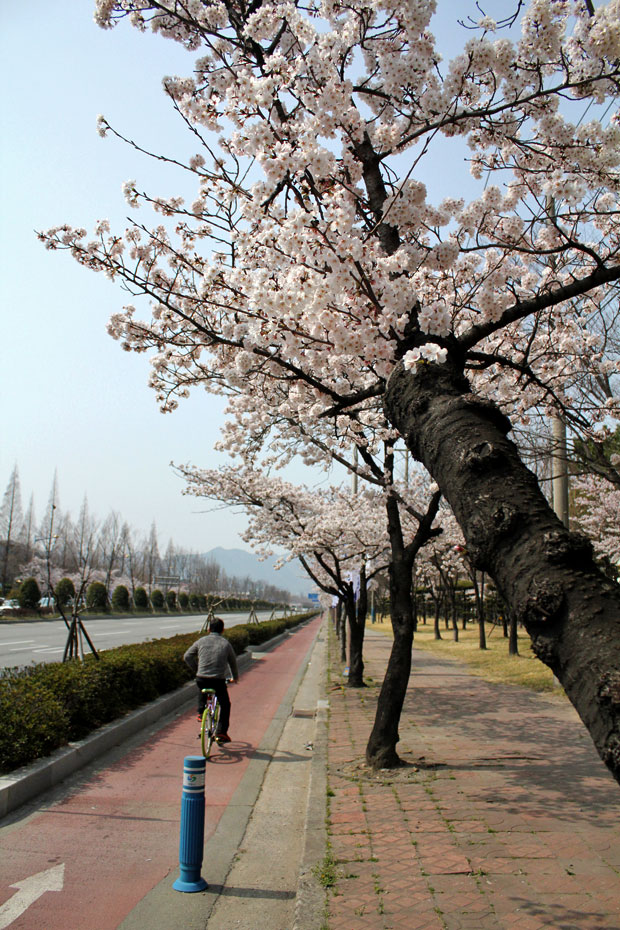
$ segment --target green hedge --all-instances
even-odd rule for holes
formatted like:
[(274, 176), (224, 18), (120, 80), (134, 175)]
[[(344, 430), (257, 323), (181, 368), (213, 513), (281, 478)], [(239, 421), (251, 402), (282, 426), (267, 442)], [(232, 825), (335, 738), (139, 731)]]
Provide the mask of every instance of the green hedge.
[[(98, 661), (91, 655), (82, 661), (34, 665), (21, 669), (0, 669), (0, 774), (4, 774), (47, 755), (68, 742), (81, 739), (97, 728), (150, 701), (181, 686), (193, 677), (182, 659), (183, 654), (200, 634), (189, 633), (141, 644), (123, 646), (102, 652)], [(249, 644), (256, 645), (299, 623), (309, 615), (304, 615), (265, 623), (234, 626), (224, 633), (239, 656)]]
[(287, 618), (268, 621), (260, 623), (247, 624), (246, 628), (248, 632), (249, 640), (249, 645), (257, 645), (283, 633), (290, 625)]

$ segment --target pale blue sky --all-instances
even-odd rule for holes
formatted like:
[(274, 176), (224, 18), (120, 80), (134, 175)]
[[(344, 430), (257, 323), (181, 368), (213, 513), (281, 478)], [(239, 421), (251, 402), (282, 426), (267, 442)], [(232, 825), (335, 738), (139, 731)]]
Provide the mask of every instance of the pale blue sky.
[(192, 58), (174, 43), (139, 34), (126, 23), (110, 32), (94, 26), (91, 0), (33, 0), (0, 4), (0, 63), (2, 87), (0, 294), (2, 325), (0, 333), (0, 494), (4, 491), (14, 464), (18, 464), (25, 507), (32, 492), (38, 517), (42, 517), (56, 468), (62, 507), (76, 516), (85, 493), (93, 512), (103, 518), (113, 508), (144, 533), (156, 519), (162, 549), (171, 536), (177, 545), (198, 550), (241, 545), (237, 535), (245, 520), (229, 513), (203, 516), (197, 501), (181, 497), (181, 483), (168, 466), (171, 460), (209, 465), (216, 461), (212, 448), (218, 433), (222, 401), (197, 393), (173, 415), (162, 416), (147, 385), (148, 359), (124, 352), (105, 332), (107, 318), (126, 302), (126, 295), (105, 278), (82, 269), (67, 255), (47, 252), (33, 233), (64, 221), (91, 229), (95, 220), (105, 217), (122, 229), (128, 209), (121, 191), (122, 182), (132, 177), (169, 194), (167, 178), (159, 185), (153, 163), (111, 139), (102, 139), (96, 132), (96, 116), (102, 112), (113, 124), (155, 150), (178, 151), (187, 138), (161, 92), (161, 77), (166, 73), (188, 73)]
[[(230, 513), (201, 514), (198, 502), (181, 496), (182, 484), (169, 467), (170, 460), (212, 467), (219, 460), (214, 451), (223, 402), (198, 392), (172, 415), (161, 415), (147, 386), (148, 358), (123, 352), (104, 330), (108, 317), (126, 302), (126, 295), (105, 278), (80, 268), (68, 255), (47, 252), (33, 232), (65, 222), (91, 229), (96, 219), (106, 218), (122, 229), (129, 210), (120, 191), (124, 180), (136, 178), (139, 188), (166, 195), (178, 193), (167, 168), (164, 173), (149, 160), (112, 139), (102, 139), (96, 132), (96, 117), (101, 112), (118, 129), (154, 151), (183, 154), (189, 138), (160, 90), (163, 74), (191, 72), (192, 57), (175, 43), (139, 33), (124, 22), (113, 31), (101, 31), (92, 20), (92, 0), (29, 0), (23, 3), (3, 1), (0, 5), (0, 68), (2, 75), (0, 166), (1, 189), (0, 298), (2, 325), (0, 332), (0, 494), (4, 491), (14, 464), (19, 467), (24, 507), (33, 493), (37, 518), (42, 518), (56, 468), (61, 506), (76, 516), (85, 493), (93, 512), (102, 518), (115, 509), (137, 530), (146, 533), (155, 519), (163, 549), (171, 536), (177, 545), (200, 551), (216, 546), (237, 547), (244, 518)], [(455, 174), (433, 161), (434, 176), (423, 178), (440, 196), (465, 192), (445, 187)], [(464, 15), (469, 3), (442, 0), (442, 16)]]

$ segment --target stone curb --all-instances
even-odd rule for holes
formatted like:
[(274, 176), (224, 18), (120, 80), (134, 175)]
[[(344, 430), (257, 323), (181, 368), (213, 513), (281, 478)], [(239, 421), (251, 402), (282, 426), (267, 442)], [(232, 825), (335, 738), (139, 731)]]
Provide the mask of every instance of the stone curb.
[[(150, 724), (158, 722), (164, 725), (168, 717), (195, 700), (196, 692), (194, 682), (189, 682), (179, 689), (129, 713), (123, 717), (102, 727), (82, 740), (61, 748), (45, 758), (0, 777), (0, 818), (41, 794)], [(294, 633), (296, 627), (255, 647), (251, 647), (237, 659), (240, 672), (252, 663), (254, 654), (258, 655), (275, 647), (286, 638)], [(299, 627), (310, 621), (302, 621)]]
[[(315, 870), (325, 858), (327, 847), (326, 817), (327, 811), (327, 758), (329, 701), (321, 698), (317, 701), (315, 731), (305, 824), (304, 846), (300, 868), (295, 904), (293, 930), (318, 930), (322, 927), (325, 909), (325, 890), (316, 877)], [(316, 653), (320, 649), (319, 658), (322, 668), (321, 691), (325, 695), (327, 678), (328, 622), (324, 621), (321, 633), (314, 647)]]

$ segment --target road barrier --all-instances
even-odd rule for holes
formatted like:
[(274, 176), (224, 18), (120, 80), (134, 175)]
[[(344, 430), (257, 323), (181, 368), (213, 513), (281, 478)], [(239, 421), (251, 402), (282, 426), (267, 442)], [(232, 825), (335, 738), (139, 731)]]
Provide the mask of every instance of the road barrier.
[(173, 884), (174, 889), (181, 892), (197, 892), (205, 890), (208, 886), (201, 874), (204, 840), (205, 806), (205, 775), (206, 759), (202, 756), (186, 756), (184, 761), (179, 854), (180, 876)]

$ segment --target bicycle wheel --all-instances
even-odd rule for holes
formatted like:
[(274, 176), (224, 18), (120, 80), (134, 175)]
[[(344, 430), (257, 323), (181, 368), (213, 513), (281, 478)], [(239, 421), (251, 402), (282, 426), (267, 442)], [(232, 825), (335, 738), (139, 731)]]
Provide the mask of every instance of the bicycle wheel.
[(217, 742), (218, 727), (219, 723), (220, 713), (220, 706), (219, 701), (216, 700), (213, 710), (212, 719), (213, 735), (213, 739)]
[(203, 713), (201, 728), (201, 741), (202, 753), (205, 758), (209, 756), (214, 738), (215, 730), (213, 716), (213, 710), (211, 705), (208, 703)]
[(220, 706), (215, 694), (208, 703), (203, 714), (203, 718), (201, 728), (201, 744), (204, 757), (208, 758), (214, 741), (217, 741), (217, 732), (220, 714)]

